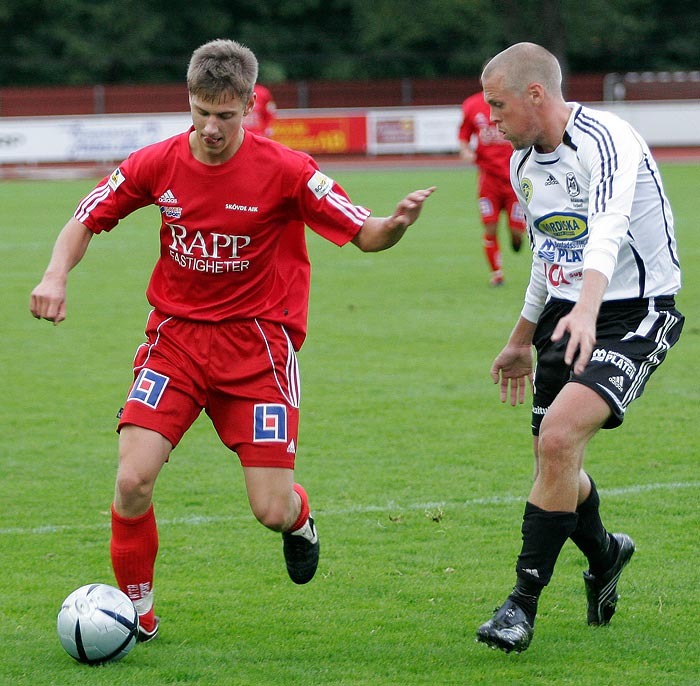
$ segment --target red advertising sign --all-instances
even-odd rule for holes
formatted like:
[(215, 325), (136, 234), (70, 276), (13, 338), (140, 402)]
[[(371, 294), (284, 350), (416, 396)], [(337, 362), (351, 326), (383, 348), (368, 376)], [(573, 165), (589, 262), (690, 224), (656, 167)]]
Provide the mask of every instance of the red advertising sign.
[(312, 116), (308, 117), (278, 116), (274, 123), (273, 139), (293, 149), (301, 150), (310, 154), (336, 154), (365, 153), (367, 149), (366, 128), (366, 114), (316, 117)]

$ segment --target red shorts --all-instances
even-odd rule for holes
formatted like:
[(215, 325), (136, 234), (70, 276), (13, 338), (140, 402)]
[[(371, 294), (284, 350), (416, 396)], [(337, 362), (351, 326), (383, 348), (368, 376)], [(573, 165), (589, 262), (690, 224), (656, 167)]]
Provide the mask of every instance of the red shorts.
[(515, 194), (509, 181), (497, 178), (480, 172), (478, 178), (478, 187), (479, 207), (482, 223), (487, 224), (497, 223), (501, 212), (505, 211), (508, 215), (508, 221), (510, 229), (525, 230), (525, 219), (523, 210), (516, 198)]
[(300, 384), (296, 354), (284, 328), (279, 324), (257, 320), (249, 320), (215, 323), (204, 323), (168, 317), (153, 310), (149, 316), (146, 332), (147, 342), (138, 347), (134, 361), (134, 381), (121, 414), (118, 429), (128, 423), (159, 432), (175, 446), (203, 409), (210, 418), (222, 442), (238, 454), (242, 466), (293, 468), (297, 443)]

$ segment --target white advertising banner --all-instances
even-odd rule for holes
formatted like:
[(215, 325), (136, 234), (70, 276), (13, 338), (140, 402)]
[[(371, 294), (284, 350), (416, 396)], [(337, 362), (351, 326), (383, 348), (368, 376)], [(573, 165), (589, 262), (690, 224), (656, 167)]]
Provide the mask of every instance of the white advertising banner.
[(700, 146), (700, 101), (694, 100), (677, 101), (633, 102), (601, 103), (590, 105), (597, 108), (611, 111), (630, 123), (645, 139), (650, 146), (668, 147), (693, 146)]
[[(134, 150), (187, 130), (191, 124), (191, 114), (184, 113), (64, 116), (48, 117), (0, 117), (0, 164), (15, 165), (85, 162), (111, 162), (123, 160)], [(461, 120), (461, 107), (435, 107), (370, 109), (364, 112), (366, 132), (366, 153), (370, 155), (395, 154), (450, 154), (459, 152), (458, 131)], [(590, 106), (614, 111), (633, 124), (651, 146), (700, 146), (700, 101), (665, 101), (657, 102), (594, 104)], [(307, 115), (313, 114), (327, 123), (333, 119), (348, 120), (341, 110), (317, 110), (298, 111)], [(352, 110), (353, 120), (357, 118), (357, 110)]]
[(0, 118), (0, 164), (16, 164), (111, 161), (124, 159), (134, 150), (184, 131), (191, 125), (191, 117), (189, 113), (150, 115), (110, 115), (39, 117), (30, 118), (18, 117)]
[(437, 153), (454, 153), (459, 151), (458, 132), (461, 121), (461, 109), (456, 107), (435, 107), (433, 108), (394, 108), (382, 110), (368, 110), (367, 115), (367, 152), (372, 155), (387, 154)]

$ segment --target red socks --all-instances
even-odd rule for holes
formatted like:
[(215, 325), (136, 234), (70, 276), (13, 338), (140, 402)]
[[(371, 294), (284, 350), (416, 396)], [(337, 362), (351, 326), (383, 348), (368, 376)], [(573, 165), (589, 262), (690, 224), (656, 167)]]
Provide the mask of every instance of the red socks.
[(307, 494), (304, 488), (300, 484), (294, 483), (294, 489), (301, 499), (301, 510), (298, 518), (291, 528), (290, 532), (296, 531), (302, 528), (309, 518), (310, 511)]
[(140, 622), (146, 631), (154, 629), (153, 598), (153, 581), (155, 561), (158, 549), (158, 535), (153, 506), (144, 514), (134, 518), (125, 518), (118, 514), (112, 504), (112, 534), (110, 548), (113, 570), (119, 587), (133, 601), (140, 616)]
[(497, 272), (501, 270), (502, 264), (501, 256), (497, 237), (493, 237), (484, 233), (483, 240), (484, 251), (489, 265), (492, 272)]
[[(123, 517), (117, 513), (112, 504), (112, 534), (110, 548), (113, 570), (119, 587), (133, 601), (139, 615), (139, 620), (145, 631), (150, 632), (155, 628), (155, 619), (153, 607), (153, 581), (155, 561), (158, 549), (158, 534), (153, 505), (145, 514), (132, 518)], [(289, 531), (293, 532), (302, 529), (309, 519), (310, 509), (306, 492), (302, 486), (295, 483), (294, 489), (301, 499), (301, 507), (299, 516)]]

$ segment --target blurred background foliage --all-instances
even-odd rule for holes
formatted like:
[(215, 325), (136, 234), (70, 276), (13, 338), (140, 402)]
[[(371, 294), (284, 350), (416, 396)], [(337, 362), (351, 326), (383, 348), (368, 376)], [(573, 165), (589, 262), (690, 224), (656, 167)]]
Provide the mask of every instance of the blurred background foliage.
[(261, 62), (261, 80), (268, 82), (323, 79), (381, 79), (407, 77), (426, 78), (477, 75), (485, 59), (511, 44), (525, 39), (540, 43), (552, 50), (570, 73), (603, 73), (619, 71), (696, 70), (700, 68), (700, 4), (653, 0), (427, 0), (412, 3), (401, 0), (204, 0), (196, 4), (188, 0), (2, 0), (0, 7), (0, 86), (182, 82), (191, 50), (213, 38), (233, 38), (253, 48)]

